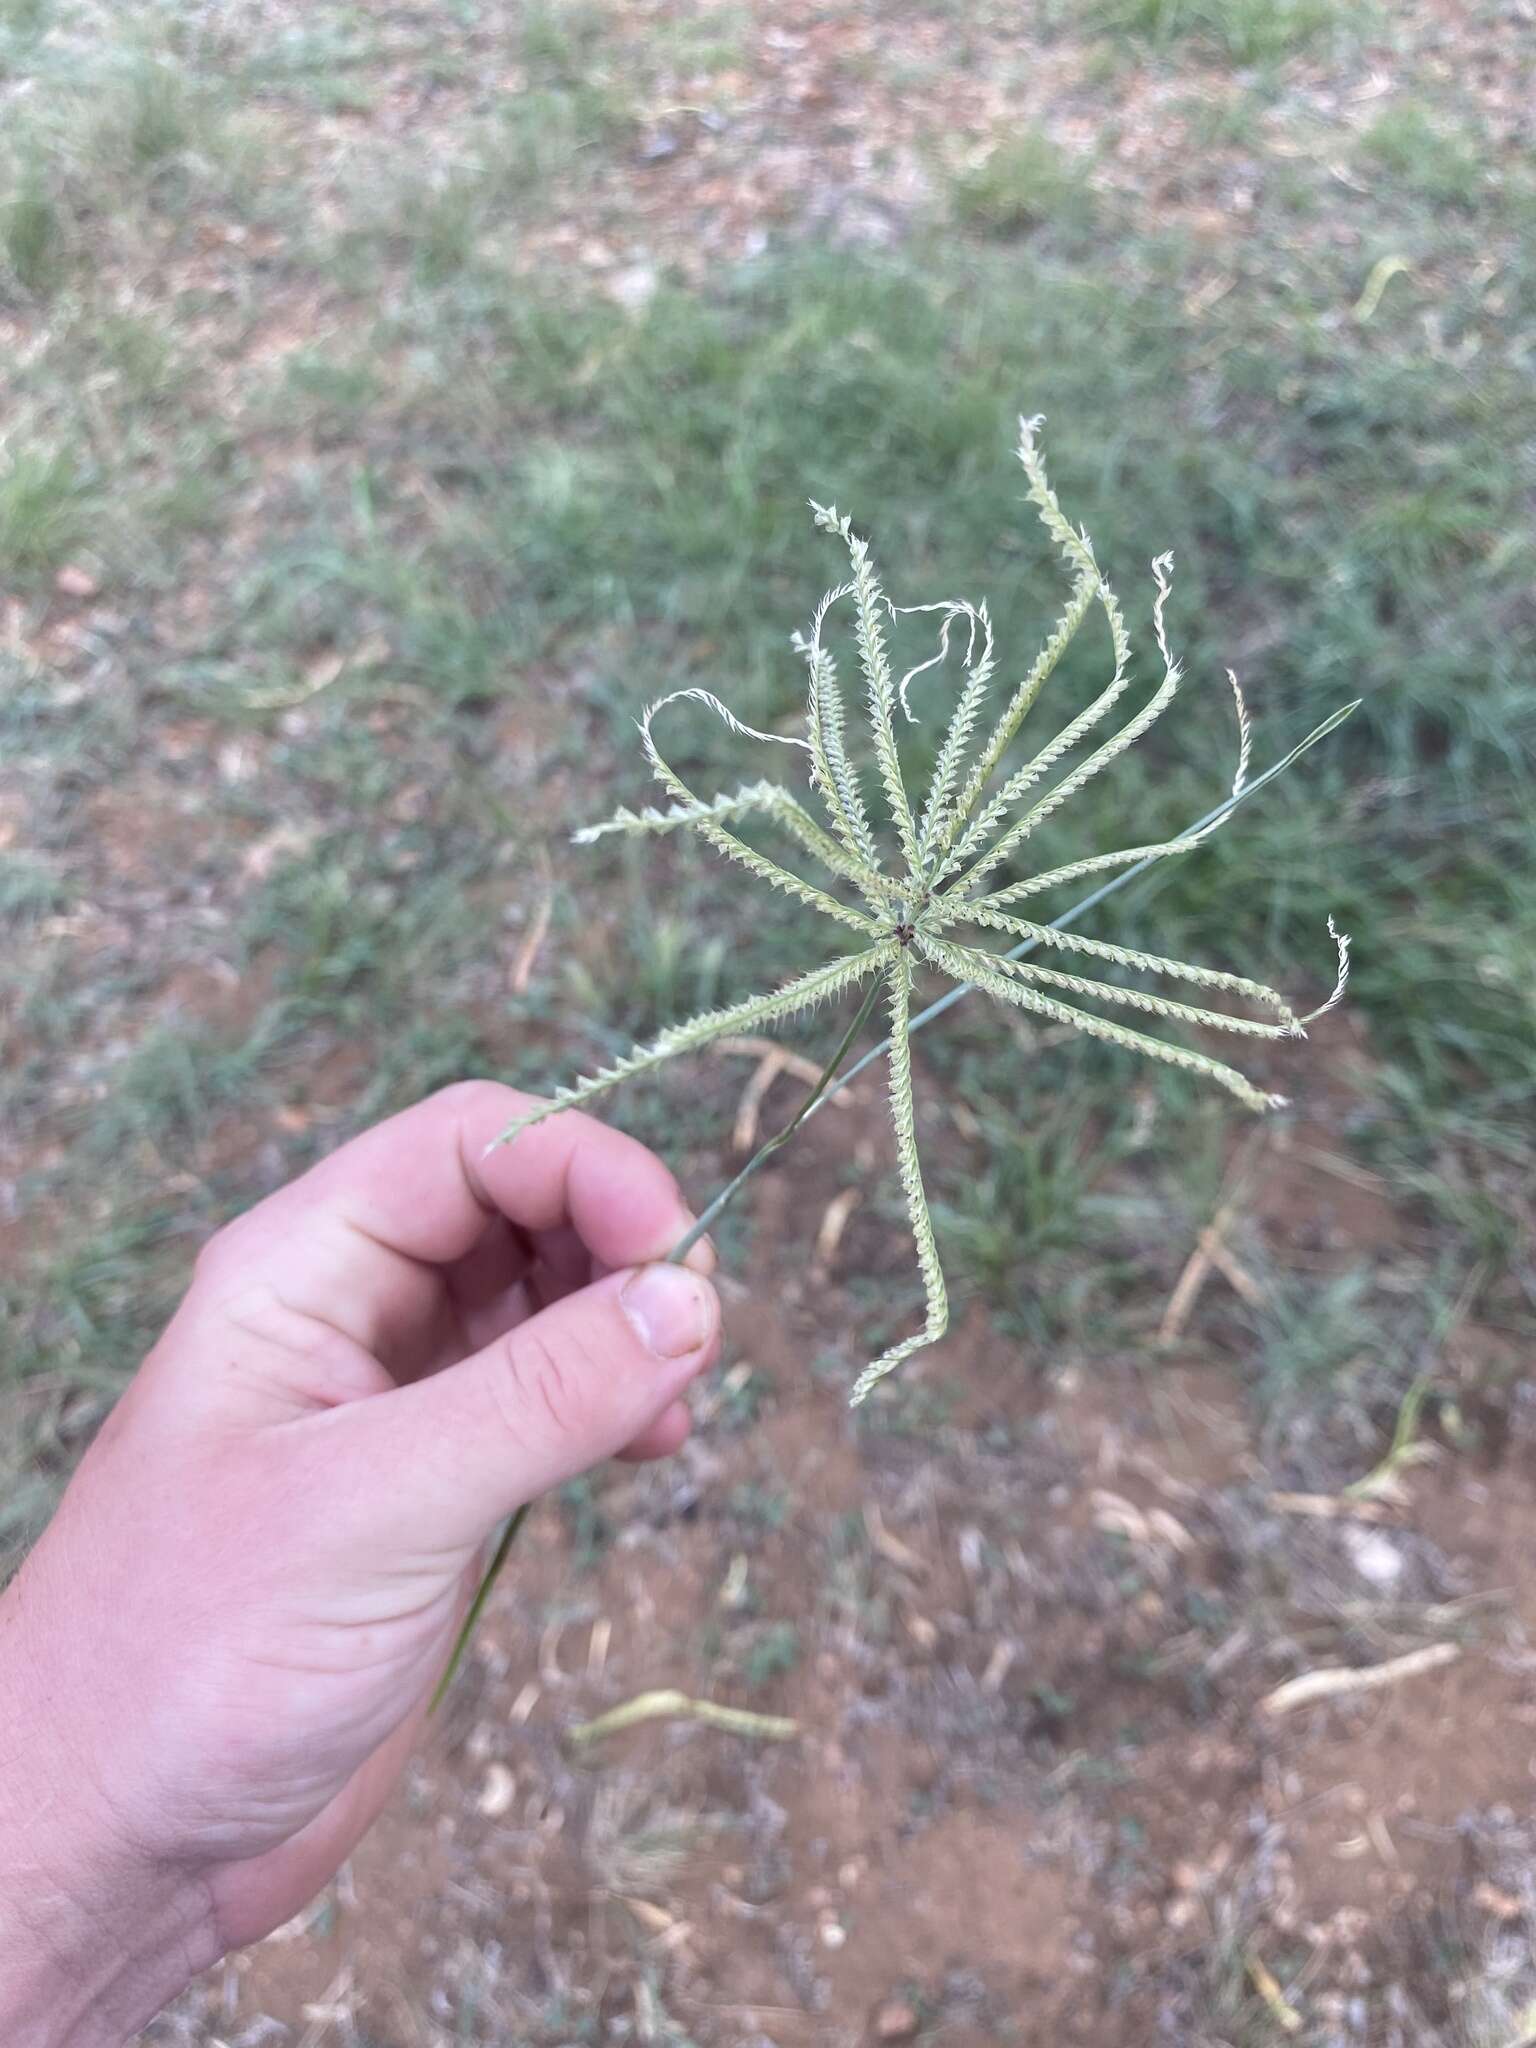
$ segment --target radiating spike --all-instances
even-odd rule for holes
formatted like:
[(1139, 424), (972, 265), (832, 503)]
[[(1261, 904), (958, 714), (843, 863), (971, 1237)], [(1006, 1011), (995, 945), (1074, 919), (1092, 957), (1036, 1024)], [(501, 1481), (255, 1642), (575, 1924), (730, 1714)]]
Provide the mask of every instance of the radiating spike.
[[(842, 923), (867, 934), (876, 928), (865, 912), (859, 912), (763, 856), (706, 814), (696, 818), (696, 830), (720, 851), (779, 889)], [(701, 801), (663, 757), (656, 744), (652, 728), (656, 714), (679, 697), (715, 704), (709, 693), (700, 691), (678, 691), (650, 706), (639, 721), (643, 745), (656, 777), (678, 803), (699, 806)]]
[(1100, 959), (1137, 971), (1146, 972), (1237, 995), (1273, 1009), (1292, 1036), (1300, 1026), (1291, 1008), (1279, 992), (1248, 977), (1127, 948), (1067, 930), (1022, 919), (978, 905), (956, 904), (951, 912), (928, 918), (928, 928), (935, 931), (953, 923), (973, 922), (1043, 946)]
[(1349, 934), (1340, 932), (1331, 913), (1327, 920), (1328, 930), (1335, 943), (1337, 951), (1337, 977), (1333, 990), (1325, 1002), (1300, 1020), (1302, 1026), (1310, 1024), (1336, 1008), (1343, 1000), (1350, 976), (1351, 966), (1350, 951), (1352, 942)]
[(1246, 785), (1251, 750), (1252, 730), (1251, 722), (1242, 690), (1235, 672), (1230, 668), (1226, 671), (1233, 694), (1239, 734), (1239, 754), (1231, 792), (1234, 799), (1241, 794)]
[[(832, 824), (851, 857), (876, 870), (880, 864), (858, 778), (846, 752), (844, 707), (832, 654), (821, 645), (821, 631), (831, 607), (852, 593), (853, 586), (846, 582), (826, 592), (814, 612), (809, 636), (796, 633), (792, 643), (807, 661), (809, 683), (807, 717), (813, 785), (818, 788)], [(823, 508), (817, 508), (819, 524)]]
[(975, 950), (1011, 978), (1042, 983), (1093, 999), (1208, 1029), (1275, 1040), (1293, 1038), (1302, 1034), (1295, 1022), (1275, 1022), (1206, 1009), (1147, 990), (1073, 974), (1029, 960), (1013, 960), (1004, 955), (988, 953), (979, 948)]
[[(1152, 564), (1157, 585), (1154, 615), (1156, 636), (1166, 669), (1157, 690), (1141, 710), (998, 837), (993, 844), (960, 879), (958, 887), (968, 887), (999, 865), (1052, 814), (1147, 733), (1173, 700), (1182, 674), (1169, 650), (1162, 612), (1170, 590), (1168, 575), (1173, 557), (1165, 553)], [(1062, 732), (1038, 758), (1006, 784), (998, 801), (1010, 806), (1087, 732), (1125, 687), (1119, 675), (1100, 699)]]
[(1152, 1037), (1049, 998), (1000, 971), (991, 955), (919, 933), (915, 942), (923, 956), (956, 977), (1021, 1008), (1094, 1037), (1212, 1079), (1254, 1111), (1280, 1107), (1285, 1099), (1262, 1091), (1237, 1070), (1182, 1045)]
[(507, 1144), (523, 1130), (559, 1112), (591, 1100), (616, 1085), (682, 1054), (696, 1051), (722, 1035), (758, 1029), (842, 993), (851, 984), (862, 979), (887, 956), (878, 947), (808, 972), (773, 992), (750, 997), (726, 1008), (702, 1013), (680, 1025), (670, 1026), (647, 1045), (637, 1047), (610, 1066), (561, 1090), (527, 1114), (514, 1120), (491, 1144)]
[(925, 1293), (926, 1312), (923, 1329), (892, 1347), (864, 1368), (850, 1393), (850, 1405), (860, 1405), (874, 1386), (903, 1360), (941, 1338), (948, 1325), (947, 1293), (923, 1181), (917, 1141), (910, 1050), (910, 995), (912, 972), (909, 956), (903, 951), (890, 965), (887, 976), (890, 1014), (890, 1099), (899, 1170)]

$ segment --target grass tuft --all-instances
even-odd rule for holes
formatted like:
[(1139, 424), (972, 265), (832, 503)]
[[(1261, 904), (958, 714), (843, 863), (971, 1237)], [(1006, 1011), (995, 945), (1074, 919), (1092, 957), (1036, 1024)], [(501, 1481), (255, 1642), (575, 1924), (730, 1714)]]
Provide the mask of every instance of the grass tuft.
[(585, 77), (601, 43), (608, 20), (607, 9), (595, 0), (559, 0), (559, 4), (550, 4), (550, 0), (537, 0), (522, 11), (521, 46), (524, 63), (541, 75), (570, 83)]
[(8, 449), (0, 445), (0, 569), (30, 577), (59, 567), (84, 538), (89, 528), (90, 489), (76, 458), (66, 450), (14, 444)]
[(1361, 154), (1383, 177), (1395, 193), (1440, 206), (1471, 210), (1487, 186), (1486, 147), (1479, 148), (1474, 138), (1438, 117), (1419, 101), (1408, 99), (1396, 102), (1377, 115), (1361, 137)]
[(41, 183), (26, 183), (0, 203), (0, 274), (6, 273), (28, 296), (45, 297), (59, 286), (67, 269), (67, 236), (64, 218), (56, 201)]
[(1206, 46), (1238, 65), (1259, 65), (1283, 60), (1343, 26), (1346, 16), (1338, 0), (1092, 0), (1086, 14), (1090, 25), (1106, 32), (1137, 36), (1163, 49), (1187, 41)]
[(954, 182), (953, 201), (958, 217), (986, 233), (1001, 236), (1019, 235), (1046, 224), (1082, 225), (1093, 217), (1094, 199), (1083, 165), (1040, 132), (1027, 130), (995, 145), (977, 165), (961, 173)]

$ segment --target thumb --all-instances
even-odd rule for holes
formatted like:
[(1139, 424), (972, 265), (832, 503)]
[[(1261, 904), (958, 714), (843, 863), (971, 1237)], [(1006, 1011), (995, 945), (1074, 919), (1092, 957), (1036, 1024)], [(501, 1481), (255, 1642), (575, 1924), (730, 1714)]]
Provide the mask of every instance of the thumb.
[(417, 1551), (476, 1546), (510, 1511), (624, 1448), (654, 1423), (718, 1353), (720, 1312), (715, 1290), (689, 1267), (655, 1264), (618, 1272), (546, 1308), (468, 1359), (428, 1379), (333, 1410), (326, 1419), (348, 1437), (344, 1468), (356, 1485), (370, 1542)]

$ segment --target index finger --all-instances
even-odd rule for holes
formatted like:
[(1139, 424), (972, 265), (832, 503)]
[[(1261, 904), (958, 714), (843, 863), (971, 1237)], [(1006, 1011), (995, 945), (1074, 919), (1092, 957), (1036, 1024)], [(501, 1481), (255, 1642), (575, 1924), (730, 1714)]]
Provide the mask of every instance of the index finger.
[(564, 1112), (522, 1132), (510, 1146), (493, 1143), (515, 1118), (538, 1106), (538, 1098), (496, 1083), (477, 1081), (451, 1086), (359, 1136), (271, 1201), (332, 1210), (377, 1243), (421, 1263), (446, 1265), (472, 1250), (490, 1217), (500, 1214), (528, 1233), (570, 1226), (597, 1260), (618, 1268), (663, 1258), (694, 1221), (671, 1172), (655, 1154), (636, 1140), (579, 1112)]
[[(497, 1214), (532, 1234), (566, 1226), (576, 1232), (597, 1262), (614, 1269), (664, 1258), (694, 1220), (667, 1166), (639, 1142), (578, 1112), (565, 1112), (521, 1133), (512, 1145), (489, 1147), (511, 1121), (537, 1105), (538, 1099), (492, 1081), (455, 1084), (363, 1133), (240, 1219), (225, 1237), (242, 1286), (268, 1277), (280, 1282), (283, 1302), (374, 1349), (383, 1335), (422, 1314), (438, 1285), (436, 1270), (468, 1254)], [(687, 1263), (708, 1272), (714, 1255), (701, 1243)]]

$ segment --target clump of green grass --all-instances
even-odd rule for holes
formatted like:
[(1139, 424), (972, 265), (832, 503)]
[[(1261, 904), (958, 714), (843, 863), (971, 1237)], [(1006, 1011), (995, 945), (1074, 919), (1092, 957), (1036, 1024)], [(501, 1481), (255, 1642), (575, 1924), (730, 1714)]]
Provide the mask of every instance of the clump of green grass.
[(6, 851), (0, 854), (0, 921), (23, 925), (64, 908), (69, 899), (69, 892), (62, 877), (51, 864), (24, 853)]
[(6, 273), (29, 296), (44, 297), (57, 288), (67, 269), (67, 229), (60, 206), (41, 181), (27, 180), (0, 202), (0, 274)]
[(90, 488), (76, 457), (68, 451), (35, 444), (9, 448), (0, 445), (0, 569), (31, 576), (42, 574), (62, 564), (85, 536)]
[(494, 260), (525, 212), (530, 188), (567, 170), (587, 136), (589, 105), (585, 92), (538, 88), (517, 96), (501, 114), (466, 133), (453, 163), (397, 172), (370, 155), (354, 166), (352, 218), (341, 239), (349, 273), (361, 288), (375, 285), (377, 259), (406, 264), (423, 297), (465, 283), (473, 305), (483, 304), (482, 292), (494, 289), (490, 274)]
[(741, 67), (750, 62), (752, 20), (747, 10), (742, 6), (714, 4), (696, 14), (678, 12), (646, 22), (646, 45), (664, 61), (670, 71), (685, 77), (707, 77), (719, 71)]
[(470, 267), (485, 223), (485, 196), (482, 182), (467, 172), (436, 180), (402, 182), (396, 189), (391, 205), (391, 235), (405, 248), (417, 277), (428, 286), (443, 283)]
[(90, 353), (98, 360), (113, 399), (129, 411), (148, 412), (169, 400), (182, 399), (196, 389), (196, 366), (178, 344), (170, 324), (160, 316), (92, 307), (87, 315)]
[(136, 177), (158, 172), (177, 159), (197, 153), (216, 154), (223, 143), (222, 127), (209, 92), (174, 61), (147, 53), (132, 58), (105, 87), (102, 101), (90, 124), (88, 148), (100, 171), (123, 170)]
[(0, 0), (0, 86), (9, 78), (23, 76), (32, 66), (38, 41), (50, 24), (53, 12), (51, 0)]
[(1089, 1198), (1097, 1155), (1081, 1118), (1051, 1117), (1023, 1128), (1013, 1125), (1000, 1102), (985, 1107), (984, 1157), (980, 1167), (956, 1176), (942, 1215), (945, 1237), (953, 1243), (960, 1268), (998, 1307), (1006, 1309), (1040, 1288), (1042, 1261), (1082, 1243), (1085, 1204)]
[[(511, 98), (499, 114), (486, 163), (500, 178), (507, 197), (518, 204), (537, 202), (541, 185), (551, 178), (568, 176), (585, 157), (595, 162), (603, 145), (615, 144), (632, 125), (635, 88), (604, 47), (610, 22), (606, 8), (588, 3), (530, 7), (524, 13), (520, 34), (522, 56), (529, 75), (528, 89)], [(666, 37), (665, 24), (650, 25), (658, 37)]]
[(792, 1672), (801, 1660), (801, 1646), (799, 1630), (793, 1621), (769, 1622), (753, 1630), (740, 1661), (743, 1681), (751, 1690), (760, 1690)]
[(0, 1332), (6, 1336), (7, 1373), (18, 1379), (57, 1373), (99, 1391), (115, 1391), (122, 1379), (125, 1349), (133, 1356), (167, 1318), (185, 1284), (182, 1247), (175, 1242), (188, 1226), (163, 1206), (145, 1202), (120, 1208), (107, 1220), (94, 1224), (82, 1220), (79, 1233), (37, 1262), (21, 1283), (0, 1285)]
[(949, 1167), (940, 1185), (939, 1228), (959, 1279), (991, 1309), (996, 1325), (1046, 1358), (1089, 1333), (1099, 1348), (1108, 1344), (1120, 1302), (1145, 1272), (1145, 1233), (1116, 1225), (1117, 1197), (1095, 1191), (1112, 1169), (1112, 1148), (1078, 1117), (1047, 1116), (1036, 1126), (998, 1121), (979, 1142), (980, 1160)]
[(1254, 1391), (1262, 1411), (1281, 1421), (1314, 1404), (1321, 1393), (1337, 1396), (1344, 1378), (1359, 1375), (1378, 1357), (1384, 1330), (1373, 1299), (1374, 1274), (1362, 1263), (1318, 1283), (1315, 1277), (1276, 1285), (1261, 1316)]
[(383, 18), (349, 12), (333, 19), (317, 8), (282, 29), (264, 23), (262, 33), (244, 48), (232, 48), (230, 73), (241, 90), (296, 99), (302, 105), (337, 113), (366, 113), (373, 103), (375, 79), (372, 73), (384, 54)]
[[(568, 979), (570, 995), (586, 1014), (597, 1014), (633, 1038), (654, 1032), (679, 1014), (713, 1007), (721, 1000), (732, 946), (723, 934), (700, 932), (696, 918), (663, 912), (642, 931), (626, 932), (618, 942), (619, 986), (613, 989), (583, 961), (572, 962)], [(604, 967), (611, 967), (615, 960), (609, 954)]]
[(1107, 32), (1136, 35), (1160, 47), (1186, 40), (1210, 47), (1236, 64), (1247, 65), (1270, 63), (1289, 56), (1343, 25), (1344, 13), (1338, 0), (1092, 0), (1087, 15), (1091, 25)]
[(541, 74), (570, 82), (586, 75), (608, 24), (608, 10), (594, 0), (560, 0), (560, 4), (542, 4), (533, 4), (522, 11), (521, 46), (524, 63)]
[(618, 82), (601, 76), (564, 84), (537, 84), (511, 99), (500, 112), (486, 151), (487, 165), (507, 202), (526, 207), (550, 179), (567, 177), (585, 161), (594, 166), (601, 161), (601, 148), (618, 140), (632, 124), (632, 106)]
[(959, 217), (985, 232), (1001, 236), (1021, 234), (1045, 224), (1080, 225), (1092, 217), (1095, 201), (1083, 166), (1040, 131), (1026, 130), (995, 145), (980, 162), (958, 175), (953, 188), (953, 202)]
[(99, 264), (110, 249), (112, 236), (155, 215), (178, 220), (198, 197), (227, 205), (253, 188), (252, 129), (233, 119), (218, 88), (175, 57), (132, 46), (127, 52), (110, 44), (74, 65), (39, 69), (29, 92), (11, 103), (0, 137), (0, 288), (44, 299), (79, 272), (87, 253)]
[(1398, 192), (1433, 204), (1470, 210), (1486, 187), (1485, 150), (1479, 150), (1472, 138), (1440, 119), (1418, 100), (1397, 100), (1377, 115), (1361, 137), (1361, 153)]
[(1234, 86), (1228, 80), (1207, 76), (1205, 89), (1192, 93), (1174, 109), (1183, 120), (1188, 149), (1202, 155), (1213, 151), (1253, 146), (1257, 136), (1266, 98), (1262, 88), (1255, 86)]
[(101, 1159), (132, 1157), (136, 1146), (149, 1154), (157, 1147), (172, 1149), (178, 1158), (194, 1159), (217, 1114), (239, 1101), (252, 1106), (263, 1099), (262, 1069), (273, 1050), (270, 1016), (266, 1027), (229, 1039), (208, 1029), (166, 1023), (150, 1028), (115, 1068), (113, 1094), (105, 1104), (96, 1106), (80, 1138), (83, 1152)]

